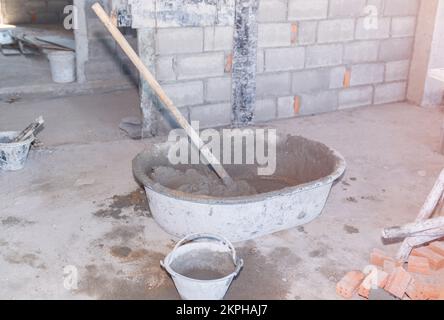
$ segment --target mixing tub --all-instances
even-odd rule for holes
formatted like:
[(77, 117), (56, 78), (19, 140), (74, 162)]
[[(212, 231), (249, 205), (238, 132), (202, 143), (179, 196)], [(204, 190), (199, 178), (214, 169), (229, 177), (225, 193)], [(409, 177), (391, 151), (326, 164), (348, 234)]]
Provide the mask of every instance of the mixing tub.
[(178, 237), (183, 237), (191, 233), (208, 233), (219, 234), (234, 242), (251, 239), (263, 235), (305, 224), (319, 216), (325, 205), (333, 183), (344, 173), (346, 165), (344, 158), (337, 152), (321, 143), (297, 136), (279, 137), (277, 144), (277, 161), (276, 170), (273, 176), (254, 176), (258, 167), (251, 165), (224, 165), (230, 175), (236, 179), (245, 179), (256, 188), (258, 194), (225, 198), (184, 193), (154, 181), (152, 173), (157, 166), (168, 166), (183, 171), (188, 168), (203, 169), (205, 165), (170, 165), (167, 155), (172, 143), (159, 144), (137, 155), (133, 162), (133, 171), (136, 179), (144, 185), (152, 215), (157, 223), (167, 232)]

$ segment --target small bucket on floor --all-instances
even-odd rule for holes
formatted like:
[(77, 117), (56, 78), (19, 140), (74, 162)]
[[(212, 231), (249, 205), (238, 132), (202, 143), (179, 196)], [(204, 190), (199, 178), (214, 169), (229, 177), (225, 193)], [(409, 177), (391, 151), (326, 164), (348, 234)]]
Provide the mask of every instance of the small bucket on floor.
[(206, 234), (192, 234), (184, 238), (177, 243), (172, 252), (167, 255), (164, 261), (159, 262), (171, 276), (182, 299), (187, 300), (221, 300), (225, 295), (232, 281), (239, 273), (243, 265), (243, 260), (238, 258), (235, 250), (232, 244), (226, 239), (218, 235)]
[(9, 131), (11, 132), (0, 132), (0, 170), (11, 171), (19, 170), (23, 168), (29, 152), (30, 146), (34, 139), (35, 139), (33, 135), (24, 141), (15, 143), (16, 142), (11, 142), (20, 132)]
[(48, 59), (50, 64), (51, 73), (53, 81), (57, 83), (69, 83), (75, 81), (75, 53), (71, 51), (52, 51), (47, 54)]

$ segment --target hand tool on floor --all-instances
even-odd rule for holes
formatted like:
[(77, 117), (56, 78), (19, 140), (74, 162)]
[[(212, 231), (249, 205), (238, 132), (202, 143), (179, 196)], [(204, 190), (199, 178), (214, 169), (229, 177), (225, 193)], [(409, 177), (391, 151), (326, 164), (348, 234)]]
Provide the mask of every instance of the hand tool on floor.
[(155, 93), (165, 106), (172, 114), (181, 127), (185, 130), (192, 142), (202, 154), (218, 175), (223, 181), (225, 185), (229, 185), (233, 183), (233, 181), (217, 158), (212, 153), (204, 144), (197, 132), (195, 131), (181, 113), (174, 105), (163, 89), (129, 44), (125, 38), (118, 29), (111, 21), (109, 17), (99, 3), (95, 3), (92, 8), (101, 21), (105, 26), (119, 45), (136, 67)]
[(40, 126), (44, 124), (44, 120), (42, 116), (39, 116), (36, 120), (24, 129), (13, 141), (15, 143), (19, 142), (24, 141), (30, 137)]

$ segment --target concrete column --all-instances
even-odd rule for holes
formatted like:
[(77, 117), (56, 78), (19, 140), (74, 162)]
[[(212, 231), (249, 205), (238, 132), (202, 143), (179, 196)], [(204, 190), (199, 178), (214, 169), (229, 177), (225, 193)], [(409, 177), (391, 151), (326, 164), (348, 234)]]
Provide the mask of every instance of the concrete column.
[[(142, 138), (156, 135), (158, 131), (158, 126), (159, 112), (156, 107), (154, 102), (156, 98), (154, 94), (147, 84), (145, 80), (141, 78), (140, 83), (140, 105), (143, 117), (142, 134)], [(155, 30), (152, 28), (141, 28), (137, 30), (138, 48), (140, 58), (146, 66), (152, 73), (155, 77)]]
[(236, 0), (233, 52), (232, 90), (233, 125), (238, 126), (248, 125), (253, 120), (255, 108), (256, 94), (256, 75), (257, 53), (258, 33), (257, 28), (256, 15), (259, 5), (259, 0)]
[(422, 0), (418, 18), (413, 56), (410, 71), (407, 99), (412, 102), (423, 107), (438, 106), (443, 102), (444, 92), (444, 83), (429, 76), (430, 71), (437, 69), (444, 68), (444, 0)]
[(76, 9), (75, 10), (76, 18), (75, 16), (76, 22), (74, 32), (76, 48), (76, 74), (77, 82), (82, 83), (86, 81), (85, 68), (85, 64), (88, 59), (88, 51), (89, 53), (88, 45), (87, 26), (86, 22), (85, 7), (85, 0), (74, 0), (73, 4)]

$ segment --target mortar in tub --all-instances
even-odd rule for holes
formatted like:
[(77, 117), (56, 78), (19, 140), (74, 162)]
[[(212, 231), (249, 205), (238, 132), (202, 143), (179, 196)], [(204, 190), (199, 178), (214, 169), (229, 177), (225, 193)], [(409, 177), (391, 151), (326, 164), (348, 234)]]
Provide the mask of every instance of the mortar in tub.
[(345, 171), (346, 164), (344, 158), (336, 151), (321, 143), (298, 136), (278, 136), (276, 151), (276, 172), (271, 176), (257, 176), (257, 165), (223, 165), (234, 180), (244, 180), (256, 188), (257, 194), (225, 197), (202, 195), (178, 191), (173, 183), (160, 183), (155, 180), (153, 172), (157, 167), (171, 167), (182, 172), (191, 168), (201, 172), (209, 170), (206, 165), (171, 165), (168, 159), (168, 150), (174, 144), (170, 143), (158, 144), (136, 156), (133, 161), (133, 172), (137, 180), (144, 185), (153, 219), (167, 232), (178, 237), (183, 237), (191, 233), (210, 233), (222, 235), (234, 242), (252, 239), (260, 236), (306, 224), (320, 215), (324, 207), (333, 184)]

